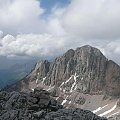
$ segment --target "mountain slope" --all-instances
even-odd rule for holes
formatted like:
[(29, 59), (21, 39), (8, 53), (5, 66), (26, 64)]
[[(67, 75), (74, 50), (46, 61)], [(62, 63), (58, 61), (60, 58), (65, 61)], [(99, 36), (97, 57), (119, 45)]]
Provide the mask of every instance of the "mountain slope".
[(34, 91), (34, 92), (27, 93), (13, 92), (6, 92), (4, 91), (0, 92), (0, 120), (107, 120), (106, 118), (100, 117), (96, 115), (89, 111), (80, 109), (66, 109), (61, 105), (51, 96), (50, 97), (50, 93), (40, 88), (36, 88)]
[(39, 86), (51, 92), (51, 93), (55, 98), (57, 100), (63, 105), (69, 108), (81, 108), (93, 111), (94, 112), (98, 115), (108, 117), (114, 114), (120, 110), (117, 105), (120, 95), (120, 67), (115, 63), (111, 60), (108, 60), (101, 52), (101, 51), (96, 48), (86, 45), (75, 50), (71, 49), (61, 56), (55, 59), (54, 61), (50, 62), (46, 60), (41, 62), (37, 63), (35, 69), (25, 78), (7, 89), (9, 90), (13, 90), (24, 91), (30, 89), (34, 90), (33, 89)]
[[(42, 83), (48, 86), (56, 86), (60, 87), (64, 89), (65, 88), (71, 91), (76, 89), (76, 91), (78, 91), (82, 93), (97, 94), (104, 93), (108, 93), (109, 95), (118, 96), (120, 95), (120, 88), (119, 90), (120, 84), (120, 68), (117, 64), (112, 61), (107, 59), (98, 49), (90, 46), (84, 46), (79, 48), (78, 48), (75, 50), (69, 50), (62, 56), (57, 58), (52, 62), (47, 61), (47, 60), (39, 62), (36, 66), (35, 68), (30, 75), (27, 76), (26, 80), (28, 84), (25, 84), (31, 89), (30, 83), (32, 83), (32, 82), (37, 85), (37, 84)], [(75, 86), (71, 86), (74, 84), (75, 84)], [(66, 80), (70, 79), (69, 80), (69, 81)], [(21, 81), (24, 82), (24, 81), (25, 80)]]

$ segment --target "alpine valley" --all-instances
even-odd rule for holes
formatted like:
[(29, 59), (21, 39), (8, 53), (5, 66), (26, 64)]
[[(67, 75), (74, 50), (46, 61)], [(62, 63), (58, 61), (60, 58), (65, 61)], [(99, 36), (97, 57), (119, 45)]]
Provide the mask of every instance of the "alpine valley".
[(7, 87), (2, 91), (0, 93), (0, 120), (120, 120), (120, 66), (113, 61), (108, 59), (102, 54), (100, 50), (88, 45), (80, 47), (75, 50), (71, 49), (61, 56), (56, 58), (55, 60), (51, 61), (46, 60), (38, 62), (35, 67), (30, 74), (29, 74), (24, 78), (18, 82)]

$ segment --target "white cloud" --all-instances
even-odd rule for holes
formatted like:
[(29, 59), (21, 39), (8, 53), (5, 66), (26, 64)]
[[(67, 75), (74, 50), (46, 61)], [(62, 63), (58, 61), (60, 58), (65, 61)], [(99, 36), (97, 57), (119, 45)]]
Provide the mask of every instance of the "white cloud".
[(2, 38), (3, 34), (2, 30), (1, 32), (0, 30), (0, 38)]
[(50, 34), (21, 34), (23, 35), (18, 35), (15, 37), (14, 37), (11, 35), (7, 35), (0, 39), (0, 56), (7, 56), (8, 58), (15, 57), (13, 58), (18, 57), (22, 58), (27, 57), (37, 57), (42, 58), (40, 57), (47, 58), (57, 56), (58, 56), (63, 53), (67, 50), (71, 48), (75, 49), (77, 47), (87, 44), (91, 45), (100, 49), (104, 54), (106, 56), (110, 59), (112, 59), (116, 61), (116, 62), (120, 64), (119, 59), (120, 53), (120, 49), (119, 44), (120, 46), (120, 40), (116, 40), (111, 42), (105, 42), (101, 44), (101, 41), (99, 40), (96, 45), (96, 40), (92, 41), (87, 39), (88, 40), (84, 40), (77, 37), (68, 35), (64, 36), (54, 36)]
[(0, 29), (6, 33), (11, 33), (15, 36), (7, 35), (2, 37), (4, 33), (0, 32), (0, 55), (9, 57), (22, 56), (20, 57), (27, 56), (33, 57), (36, 56), (40, 57), (47, 56), (54, 56), (58, 55), (62, 53), (66, 50), (70, 48), (74, 48), (78, 47), (82, 45), (88, 44), (92, 45), (101, 49), (107, 57), (116, 61), (119, 63), (120, 55), (120, 0), (71, 0), (70, 4), (64, 8), (54, 7), (51, 14), (47, 18), (41, 17), (44, 13), (44, 9), (40, 7), (40, 3), (36, 0), (3, 0), (5, 1), (0, 0)]
[(116, 40), (113, 40), (115, 41), (109, 42), (104, 48), (105, 53), (106, 51), (106, 56), (110, 59), (114, 60), (116, 62), (120, 65), (120, 39)]
[(19, 56), (23, 57), (21, 56), (39, 57), (47, 56), (48, 57), (55, 56), (64, 50), (66, 37), (62, 37), (61, 39), (61, 37), (53, 36), (50, 34), (24, 34), (20, 35), (15, 36), (17, 37), (10, 36), (12, 35), (7, 35), (0, 40), (0, 45), (1, 43), (0, 50), (0, 55), (9, 57)]
[(58, 35), (71, 34), (79, 36), (88, 39), (93, 39), (91, 38), (97, 39), (101, 38), (106, 39), (115, 39), (120, 37), (120, 1), (118, 0), (71, 0), (70, 4), (64, 8), (58, 8), (56, 5), (53, 9), (51, 14), (45, 19), (41, 16), (43, 15), (45, 10), (44, 9), (40, 7), (40, 1), (36, 0), (3, 0), (5, 1), (0, 0), (0, 29), (5, 32), (8, 33), (14, 33), (12, 34), (19, 33), (49, 33)]
[(71, 33), (72, 34), (78, 35), (84, 38), (97, 38), (95, 39), (101, 38), (108, 39), (116, 38), (120, 37), (120, 1), (118, 0), (80, 0), (73, 0), (66, 10), (63, 14), (63, 25), (67, 32)]
[(20, 32), (23, 33), (35, 32), (42, 31), (42, 32), (44, 31), (44, 27), (42, 27), (44, 23), (45, 22), (40, 19), (40, 18), (44, 11), (43, 9), (38, 6), (40, 6), (40, 2), (36, 0), (3, 0), (5, 1), (0, 0), (0, 29), (1, 29), (7, 33), (11, 33), (15, 34)]

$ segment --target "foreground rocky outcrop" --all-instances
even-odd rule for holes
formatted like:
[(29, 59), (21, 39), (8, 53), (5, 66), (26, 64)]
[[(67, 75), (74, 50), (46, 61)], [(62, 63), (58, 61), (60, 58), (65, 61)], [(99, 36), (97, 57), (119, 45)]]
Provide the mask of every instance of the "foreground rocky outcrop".
[(57, 111), (59, 109), (64, 108), (61, 105), (48, 94), (50, 93), (40, 88), (37, 88), (33, 91), (35, 92), (23, 93), (16, 92), (14, 91), (9, 93), (4, 91), (0, 92), (0, 120), (34, 120), (36, 118), (42, 118), (44, 116), (49, 112), (53, 111)]
[(89, 111), (87, 111), (80, 109), (63, 109), (63, 106), (61, 105), (55, 100), (50, 96), (50, 93), (40, 88), (37, 88), (33, 91), (35, 92), (24, 93), (14, 92), (7, 93), (9, 92), (1, 91), (0, 94), (0, 120), (106, 120), (108, 119), (98, 117), (98, 116)]

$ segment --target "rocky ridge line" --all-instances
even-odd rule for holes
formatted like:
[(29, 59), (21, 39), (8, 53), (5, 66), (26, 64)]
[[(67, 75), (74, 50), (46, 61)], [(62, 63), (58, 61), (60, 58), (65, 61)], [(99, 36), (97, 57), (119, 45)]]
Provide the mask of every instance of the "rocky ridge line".
[[(58, 57), (52, 62), (47, 61), (47, 60), (39, 62), (34, 69), (31, 74), (30, 74), (25, 78), (16, 84), (8, 88), (12, 89), (10, 90), (16, 89), (14, 90), (22, 91), (27, 88), (28, 89), (33, 89), (41, 84), (52, 87), (54, 86), (58, 86), (58, 87), (62, 86), (63, 89), (67, 89), (69, 92), (71, 89), (72, 85), (75, 81), (71, 76), (78, 76), (76, 80), (76, 86), (77, 87), (73, 87), (73, 90), (79, 91), (80, 93), (95, 94), (103, 94), (105, 93), (112, 96), (120, 96), (120, 88), (119, 90), (120, 84), (120, 66), (111, 60), (108, 60), (101, 52), (101, 51), (96, 48), (87, 45), (74, 50), (70, 49), (62, 56)], [(66, 84), (63, 84), (70, 78), (72, 79)]]

